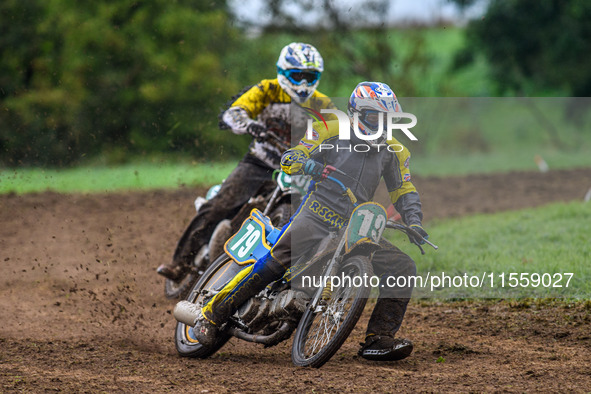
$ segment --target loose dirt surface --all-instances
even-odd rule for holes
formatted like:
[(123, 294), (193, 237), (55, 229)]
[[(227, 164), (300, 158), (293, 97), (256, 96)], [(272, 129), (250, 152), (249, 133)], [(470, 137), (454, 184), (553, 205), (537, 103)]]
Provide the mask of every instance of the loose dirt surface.
[[(21, 196), (0, 195), (0, 392), (24, 391), (109, 392), (185, 391), (190, 392), (247, 392), (256, 391), (289, 392), (494, 391), (570, 391), (587, 392), (591, 390), (591, 304), (578, 304), (504, 301), (439, 303), (412, 301), (400, 334), (415, 341), (415, 353), (404, 361), (385, 363), (370, 363), (355, 356), (368, 318), (368, 310), (347, 342), (328, 364), (318, 370), (295, 368), (290, 361), (291, 340), (271, 349), (233, 339), (219, 352), (208, 360), (178, 358), (173, 343), (174, 318), (170, 315), (175, 302), (163, 298), (163, 280), (153, 272), (158, 264), (170, 258), (175, 243), (193, 213), (192, 199), (203, 190), (185, 189), (174, 191), (136, 192), (99, 195), (62, 195), (51, 192)], [(580, 200), (591, 185), (591, 170), (581, 170), (444, 178), (416, 178), (415, 183), (422, 194), (426, 221), (437, 218), (528, 207), (556, 201)]]

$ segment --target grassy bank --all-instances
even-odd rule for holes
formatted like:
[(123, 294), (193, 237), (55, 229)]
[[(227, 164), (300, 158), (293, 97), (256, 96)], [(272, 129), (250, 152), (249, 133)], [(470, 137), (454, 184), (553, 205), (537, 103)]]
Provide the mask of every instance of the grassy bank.
[[(437, 251), (425, 246), (427, 254), (423, 255), (401, 234), (392, 235), (392, 240), (413, 258), (417, 264), (419, 274), (426, 278), (427, 274), (441, 276), (442, 271), (450, 277), (477, 276), (479, 280), (485, 279), (481, 288), (474, 278), (471, 286), (442, 284), (430, 278), (428, 288), (416, 289), (415, 295), (424, 297), (467, 298), (556, 297), (587, 299), (591, 298), (591, 245), (588, 238), (591, 233), (591, 203), (574, 202), (547, 205), (539, 208), (493, 214), (471, 216), (431, 223), (427, 228), (431, 241), (441, 248)], [(493, 282), (491, 287), (491, 273)]]
[(550, 149), (524, 148), (522, 149), (510, 149), (484, 153), (452, 154), (436, 153), (430, 154), (422, 153), (412, 154), (411, 165), (411, 173), (423, 176), (437, 176), (460, 175), (492, 173), (516, 171), (538, 171), (539, 169), (536, 163), (536, 156), (542, 157), (550, 169), (562, 169), (591, 167), (591, 149), (583, 149), (575, 151), (563, 151)]

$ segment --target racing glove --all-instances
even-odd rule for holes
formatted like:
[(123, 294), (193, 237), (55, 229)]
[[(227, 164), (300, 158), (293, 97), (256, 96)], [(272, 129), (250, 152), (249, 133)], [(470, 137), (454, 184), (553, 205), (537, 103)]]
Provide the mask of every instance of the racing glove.
[[(428, 239), (429, 237), (428, 233), (423, 229), (421, 225), (414, 224), (409, 226), (409, 227), (415, 231), (425, 239)], [(425, 244), (425, 241), (409, 233), (407, 233), (410, 242), (417, 245), (421, 245)]]
[(311, 175), (313, 179), (318, 180), (323, 179), (321, 180), (327, 179), (330, 173), (331, 173), (337, 169), (330, 165), (325, 165), (312, 159), (306, 161), (303, 167), (303, 173), (307, 175)]
[(259, 141), (264, 139), (267, 128), (261, 124), (256, 122), (251, 122), (247, 128), (247, 133), (249, 134), (257, 140)]
[(308, 159), (303, 166), (303, 173), (307, 175), (312, 175), (310, 176), (316, 177), (321, 175), (324, 169), (324, 165), (323, 164), (312, 159)]

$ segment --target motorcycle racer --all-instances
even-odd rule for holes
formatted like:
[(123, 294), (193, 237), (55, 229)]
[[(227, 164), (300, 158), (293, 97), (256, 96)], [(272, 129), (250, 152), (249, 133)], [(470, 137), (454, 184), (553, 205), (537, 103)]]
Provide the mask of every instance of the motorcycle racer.
[(262, 80), (243, 94), (223, 113), (221, 125), (232, 130), (236, 134), (250, 134), (253, 138), (248, 151), (238, 165), (226, 179), (215, 197), (203, 204), (179, 240), (171, 262), (158, 266), (157, 272), (169, 279), (179, 280), (200, 248), (208, 242), (216, 226), (221, 220), (233, 217), (239, 210), (260, 188), (267, 181), (271, 180), (273, 171), (279, 167), (282, 151), (264, 138), (267, 130), (272, 129), (286, 144), (290, 145), (292, 128), (291, 119), (296, 119), (290, 108), (292, 101), (301, 106), (318, 110), (322, 108), (335, 108), (327, 96), (316, 90), (324, 67), (323, 59), (317, 49), (309, 44), (295, 42), (283, 47), (277, 62), (277, 78)]
[[(282, 169), (289, 174), (305, 173), (316, 177), (316, 182), (312, 185), (296, 213), (282, 230), (281, 236), (267, 255), (242, 270), (203, 307), (194, 327), (194, 332), (199, 342), (206, 346), (214, 342), (220, 327), (236, 310), (245, 301), (265, 288), (267, 284), (282, 277), (290, 265), (327, 235), (331, 227), (341, 227), (345, 224), (353, 209), (350, 198), (322, 179), (329, 165), (341, 170), (333, 175), (351, 190), (359, 203), (371, 200), (381, 178), (384, 178), (391, 200), (405, 222), (426, 239), (428, 235), (421, 225), (423, 215), (418, 192), (411, 181), (409, 166), (410, 152), (394, 139), (379, 138), (370, 142), (359, 138), (353, 132), (351, 140), (339, 140), (338, 121), (328, 121), (325, 130), (323, 125), (315, 125), (313, 137), (307, 136), (301, 140), (299, 145), (285, 152), (281, 161)], [(397, 288), (386, 286), (387, 277), (416, 276), (416, 266), (412, 259), (395, 246), (383, 239), (380, 242), (381, 248), (373, 254), (372, 264), (375, 273), (380, 279), (380, 295), (368, 324), (365, 341), (358, 354), (367, 359), (379, 361), (399, 360), (409, 356), (414, 348), (411, 341), (394, 337), (401, 325), (412, 290), (411, 284), (405, 288)], [(350, 118), (359, 120), (358, 130), (365, 135), (373, 135), (379, 128), (379, 117), (386, 111), (402, 112), (396, 96), (387, 84), (376, 82), (363, 82), (356, 87), (349, 100), (348, 111)], [(353, 143), (367, 145), (368, 149), (360, 153), (350, 149)], [(378, 148), (380, 144), (394, 145), (403, 147), (395, 151)], [(342, 149), (321, 150), (322, 145), (338, 146)], [(411, 242), (419, 244), (424, 242), (409, 235)], [(340, 171), (348, 175), (340, 177)]]

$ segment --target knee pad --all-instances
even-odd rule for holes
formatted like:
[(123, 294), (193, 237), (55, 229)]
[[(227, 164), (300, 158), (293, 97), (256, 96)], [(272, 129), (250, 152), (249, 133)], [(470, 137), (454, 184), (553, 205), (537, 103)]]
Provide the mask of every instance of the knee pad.
[(282, 277), (286, 272), (288, 267), (286, 267), (279, 261), (275, 259), (268, 253), (265, 258), (260, 260), (256, 262), (252, 272), (256, 272), (270, 282), (278, 279)]

